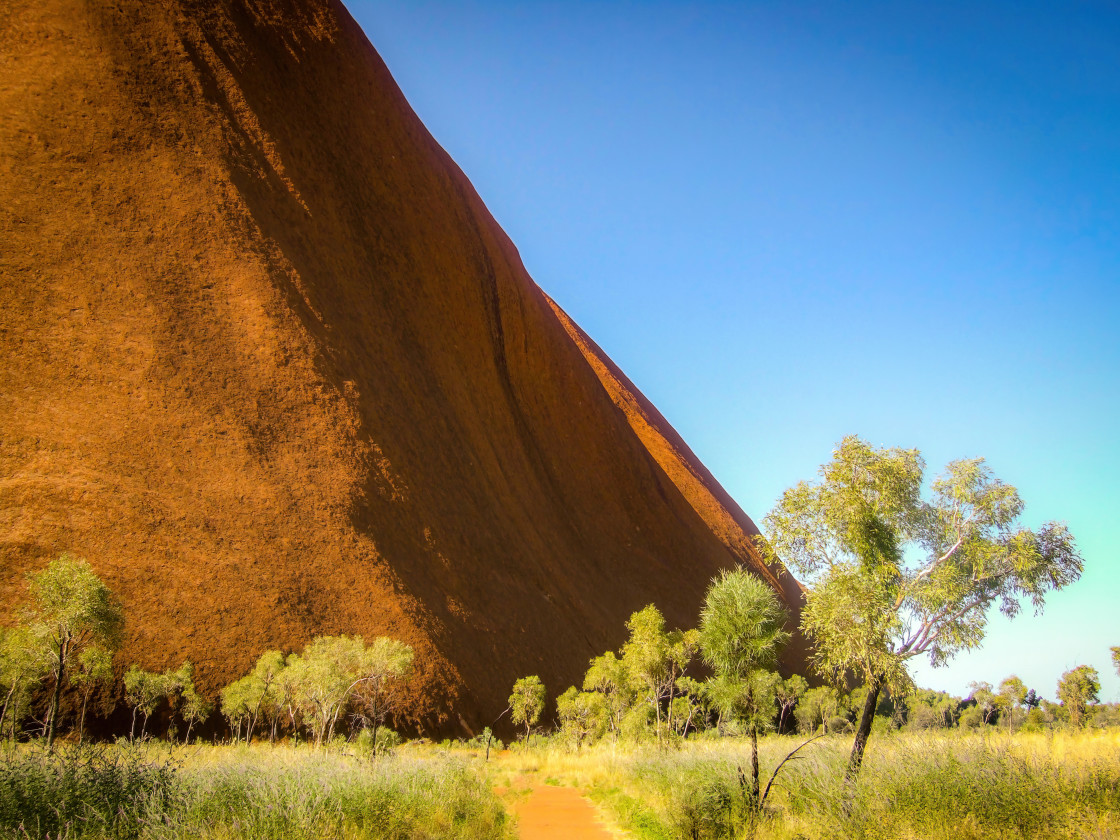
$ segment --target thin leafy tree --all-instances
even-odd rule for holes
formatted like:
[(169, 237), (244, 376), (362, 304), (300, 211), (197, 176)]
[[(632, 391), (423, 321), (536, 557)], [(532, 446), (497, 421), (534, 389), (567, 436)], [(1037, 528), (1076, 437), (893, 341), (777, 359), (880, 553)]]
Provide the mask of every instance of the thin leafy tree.
[(364, 640), (358, 636), (323, 636), (314, 638), (298, 656), (289, 656), (283, 672), (292, 689), (292, 703), (298, 709), (300, 718), (310, 729), (316, 745), (321, 746), (333, 738), (337, 722), (348, 704), (355, 681), (360, 674), (365, 648)]
[(1028, 693), (1028, 689), (1021, 679), (1015, 675), (1011, 675), (1000, 682), (997, 695), (1000, 700), (1001, 711), (1006, 709), (1007, 714), (1008, 732), (1011, 733), (1016, 713), (1026, 700)]
[(545, 688), (539, 677), (534, 674), (517, 680), (514, 685), (508, 702), (511, 710), (511, 720), (516, 725), (524, 724), (525, 728), (525, 740), (527, 743), (532, 726), (537, 723), (544, 709), (546, 695)]
[(0, 689), (3, 693), (3, 701), (0, 707), (0, 738), (4, 737), (6, 726), (9, 737), (15, 738), (18, 724), (22, 720), (34, 689), (50, 670), (50, 660), (44, 640), (38, 637), (34, 629), (26, 626), (12, 628), (0, 628)]
[(208, 718), (213, 711), (214, 705), (197, 690), (192, 678), (184, 684), (181, 696), (182, 700), (180, 708), (180, 713), (187, 724), (184, 743), (188, 744), (194, 726)]
[(608, 730), (617, 741), (622, 721), (633, 702), (633, 694), (625, 665), (613, 652), (609, 651), (592, 659), (584, 678), (583, 687), (584, 691), (595, 691), (603, 695), (606, 706)]
[(806, 691), (795, 708), (795, 716), (803, 733), (811, 734), (819, 728), (827, 730), (828, 721), (839, 714), (840, 706), (840, 699), (836, 690), (830, 686), (819, 686)]
[[(676, 695), (678, 679), (684, 675), (696, 653), (699, 637), (698, 630), (666, 630), (664, 616), (655, 605), (651, 604), (631, 615), (626, 625), (631, 635), (621, 650), (621, 661), (633, 688), (642, 694), (654, 713), (659, 744), (663, 744), (664, 728), (672, 729), (673, 700)], [(665, 727), (662, 722), (662, 707), (666, 710)]]
[(791, 637), (785, 629), (788, 615), (767, 583), (741, 569), (723, 571), (709, 586), (700, 616), (699, 643), (702, 657), (718, 679), (731, 686), (740, 697), (751, 742), (751, 806), (756, 811), (759, 804), (758, 732), (760, 716), (773, 716), (775, 675), (765, 672), (775, 662), (778, 651)]
[(584, 743), (601, 737), (607, 726), (608, 711), (604, 695), (595, 691), (579, 691), (572, 685), (556, 699), (557, 717), (560, 724), (560, 734), (573, 745), (578, 753)]
[(71, 670), (70, 681), (80, 691), (81, 701), (78, 731), (78, 741), (80, 745), (83, 741), (86, 715), (89, 700), (94, 690), (111, 682), (113, 678), (112, 666), (113, 658), (112, 652), (95, 645), (86, 648), (77, 657), (76, 668)]
[(986, 725), (991, 723), (991, 719), (999, 707), (998, 699), (991, 684), (985, 681), (973, 681), (968, 685), (971, 691), (969, 699), (974, 702), (982, 717), (982, 722)]
[(275, 742), (276, 721), (280, 711), (278, 694), (280, 677), (286, 666), (286, 659), (280, 650), (268, 650), (258, 659), (250, 675), (253, 685), (254, 700), (252, 713), (253, 717), (250, 729), (250, 736), (255, 729), (258, 721), (262, 714), (270, 721), (270, 742)]
[(1089, 704), (1099, 702), (1100, 683), (1099, 674), (1095, 668), (1087, 665), (1082, 665), (1065, 672), (1058, 682), (1057, 693), (1063, 707), (1068, 713), (1071, 725), (1078, 728), (1082, 727), (1085, 722)]
[(979, 647), (985, 634), (989, 608), (996, 604), (1008, 618), (1018, 614), (1025, 599), (1040, 613), (1047, 593), (1075, 581), (1082, 572), (1082, 559), (1067, 526), (1051, 521), (1035, 531), (1018, 524), (1024, 505), (1015, 488), (997, 479), (981, 458), (955, 461), (931, 484), (931, 499), (923, 500), (921, 492), (925, 463), (916, 449), (875, 448), (854, 435), (840, 442), (816, 483), (802, 482), (787, 490), (764, 521), (768, 540), (762, 547), (771, 556), (778, 557), (811, 584), (802, 614), (802, 628), (814, 645), (814, 667), (835, 681), (850, 673), (861, 679), (867, 690), (845, 776), (850, 786), (858, 776), (880, 692), (886, 687), (900, 697), (912, 686), (904, 664), (912, 658), (928, 654), (933, 665), (943, 664), (959, 651)]
[(1114, 646), (1110, 648), (1112, 665), (1118, 676), (1120, 676), (1120, 646)]
[(354, 695), (362, 722), (370, 726), (373, 743), (377, 743), (378, 730), (390, 717), (399, 712), (401, 703), (400, 690), (412, 670), (414, 655), (412, 647), (400, 641), (387, 637), (378, 637), (369, 645), (361, 662), (361, 669), (355, 680)]
[(67, 670), (74, 658), (88, 646), (96, 644), (108, 651), (115, 651), (119, 646), (124, 624), (124, 617), (120, 606), (108, 588), (97, 576), (85, 560), (64, 553), (40, 572), (29, 576), (30, 603), (24, 621), (42, 642), (50, 662), (49, 671), (53, 684), (47, 719), (47, 748), (52, 749), (58, 725), (62, 689), (67, 677)]
[(793, 674), (788, 678), (781, 681), (776, 687), (776, 697), (779, 708), (778, 732), (783, 732), (787, 718), (808, 689), (808, 683), (802, 675)]
[(142, 742), (146, 736), (147, 725), (150, 718), (164, 701), (173, 704), (177, 701), (184, 687), (185, 681), (190, 679), (193, 668), (189, 662), (185, 662), (177, 669), (170, 669), (162, 673), (148, 672), (133, 664), (126, 672), (123, 679), (126, 703), (133, 708), (130, 740), (135, 739), (135, 727), (137, 712), (143, 717), (140, 738)]

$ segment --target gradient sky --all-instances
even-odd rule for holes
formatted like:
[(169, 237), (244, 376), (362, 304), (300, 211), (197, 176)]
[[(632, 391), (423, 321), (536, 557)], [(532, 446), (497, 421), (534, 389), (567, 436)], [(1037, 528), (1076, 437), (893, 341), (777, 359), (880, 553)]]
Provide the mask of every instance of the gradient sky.
[(1114, 3), (890, 3), (428, 2), (424, 0), (350, 0), (348, 4), (428, 129), (459, 164), (518, 247), (532, 277), (570, 313), (653, 401), (747, 512), (760, 521), (788, 485), (813, 476), (843, 435), (857, 433), (875, 444), (918, 447), (934, 475), (951, 459), (980, 456), (1027, 501), (1026, 524), (1065, 520), (1078, 540), (1087, 568), (1080, 582), (1050, 597), (1043, 616), (993, 617), (984, 647), (939, 669), (914, 668), (919, 684), (964, 695), (971, 680), (998, 681), (1013, 672), (1050, 698), (1062, 671), (1084, 662), (1102, 673), (1102, 701), (1120, 701), (1120, 681), (1110, 665), (1108, 647), (1120, 644), (1120, 572), (1117, 504), (1120, 463), (1120, 11)]

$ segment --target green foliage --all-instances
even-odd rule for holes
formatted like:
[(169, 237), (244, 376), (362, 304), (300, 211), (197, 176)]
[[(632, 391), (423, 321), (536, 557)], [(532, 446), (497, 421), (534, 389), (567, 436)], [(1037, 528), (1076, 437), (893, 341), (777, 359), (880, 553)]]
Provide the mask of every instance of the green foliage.
[(39, 636), (41, 629), (22, 626), (14, 628), (0, 628), (0, 689), (3, 693), (3, 704), (0, 708), (0, 738), (7, 737), (14, 738), (18, 733), (19, 725), (26, 715), (34, 689), (47, 674), (50, 669), (50, 660), (47, 647)]
[(413, 660), (413, 650), (408, 644), (386, 637), (378, 637), (369, 645), (362, 662), (361, 677), (355, 688), (354, 703), (363, 725), (371, 726), (376, 732), (389, 716), (398, 711), (400, 703), (399, 689), (411, 671)]
[(778, 731), (784, 731), (785, 725), (791, 713), (808, 689), (808, 684), (804, 677), (798, 674), (793, 674), (788, 678), (778, 683), (775, 689), (775, 698), (780, 710), (779, 714)]
[(983, 726), (985, 722), (983, 713), (980, 707), (973, 705), (967, 707), (960, 713), (958, 722), (961, 729), (974, 729)]
[(795, 710), (795, 715), (802, 733), (809, 734), (826, 725), (828, 721), (837, 716), (841, 708), (839, 695), (833, 687), (821, 686), (806, 690)]
[(206, 720), (212, 713), (214, 709), (214, 704), (196, 690), (193, 679), (184, 684), (181, 697), (180, 713), (188, 725), (187, 731), (184, 739), (185, 743), (189, 743), (191, 731), (195, 725)]
[[(626, 625), (631, 634), (621, 649), (621, 662), (631, 686), (642, 702), (648, 704), (653, 711), (658, 739), (662, 741), (666, 728), (672, 729), (672, 702), (676, 694), (676, 682), (684, 674), (696, 652), (699, 639), (698, 631), (665, 630), (665, 618), (655, 605), (651, 604), (632, 614)], [(661, 725), (663, 711), (667, 712), (666, 726)]]
[(903, 678), (899, 662), (927, 652), (937, 665), (960, 650), (976, 647), (984, 635), (987, 608), (996, 602), (1008, 617), (1017, 613), (1024, 598), (1041, 610), (1046, 592), (1077, 580), (1083, 564), (1066, 526), (1050, 522), (1035, 533), (1016, 524), (1024, 506), (1015, 489), (995, 478), (981, 459), (955, 461), (932, 484), (932, 500), (923, 503), (919, 494), (925, 464), (916, 450), (876, 449), (853, 435), (839, 443), (831, 462), (822, 467), (820, 484), (801, 483), (787, 491), (766, 520), (771, 550), (800, 572), (817, 580), (807, 610), (806, 627), (817, 643), (819, 667), (827, 675), (854, 667), (867, 676), (884, 673), (890, 681)]
[(960, 712), (961, 700), (946, 693), (924, 689), (918, 689), (908, 694), (905, 701), (906, 713), (906, 728), (912, 730), (924, 730), (953, 727), (956, 723)]
[(355, 747), (360, 754), (366, 754), (372, 758), (388, 756), (403, 742), (401, 735), (389, 727), (382, 726), (376, 729), (370, 728), (363, 728), (355, 740)]
[(622, 720), (634, 699), (631, 680), (624, 664), (614, 653), (609, 651), (592, 659), (583, 683), (583, 690), (599, 692), (604, 698), (607, 714), (608, 731), (617, 737), (620, 732)]
[(300, 654), (291, 654), (286, 659), (280, 651), (267, 651), (258, 659), (250, 673), (226, 687), (221, 694), (222, 711), (238, 736), (250, 742), (261, 718), (271, 725), (271, 736), (274, 740), (280, 717), (286, 712), (293, 729), (307, 728), (317, 747), (331, 741), (340, 722), (352, 710), (361, 729), (372, 725), (372, 738), (376, 739), (376, 731), (394, 711), (395, 691), (410, 672), (414, 654), (410, 646), (387, 637), (378, 637), (369, 645), (359, 636), (321, 636), (313, 639)]
[(703, 657), (714, 673), (714, 690), (711, 694), (722, 715), (743, 721), (752, 739), (751, 775), (752, 781), (750, 800), (753, 809), (759, 806), (759, 783), (757, 753), (757, 734), (772, 725), (781, 677), (764, 669), (775, 661), (778, 649), (788, 641), (790, 634), (783, 629), (789, 617), (769, 585), (741, 569), (725, 570), (709, 586), (701, 613), (699, 640)]
[(452, 840), (499, 840), (513, 836), (512, 825), (485, 780), (459, 761), (398, 759), (374, 764), (331, 754), (271, 750), (266, 754), (229, 750), (202, 764), (179, 766), (146, 760), (140, 750), (104, 749), (65, 752), (53, 758), (42, 753), (17, 752), (0, 757), (0, 837), (29, 838), (192, 840), (199, 837), (237, 837), (246, 840), (316, 840), (345, 837), (351, 840), (394, 840), (437, 837)]
[(534, 675), (518, 679), (514, 684), (512, 693), (508, 701), (511, 710), (513, 724), (525, 726), (525, 739), (527, 742), (532, 725), (537, 723), (544, 709), (546, 693), (545, 688), (538, 677)]
[(113, 653), (97, 645), (91, 645), (78, 654), (76, 668), (72, 669), (69, 676), (70, 681), (79, 691), (82, 697), (78, 729), (79, 735), (79, 743), (83, 740), (85, 720), (89, 697), (95, 689), (109, 684), (113, 678)]
[(360, 637), (324, 637), (314, 638), (300, 655), (289, 655), (284, 673), (287, 684), (291, 687), (292, 703), (311, 732), (317, 746), (332, 739), (335, 727), (346, 703), (360, 667), (365, 649), (364, 642)]
[(1120, 646), (1114, 646), (1110, 648), (1112, 665), (1116, 671), (1118, 676), (1120, 676)]
[(53, 755), (39, 751), (9, 751), (0, 758), (0, 837), (9, 838), (138, 838), (150, 836), (148, 828), (153, 816), (161, 820), (177, 797), (177, 781), (174, 766), (147, 760), (138, 750), (76, 748), (64, 749)]
[(1001, 719), (1005, 719), (1009, 732), (1013, 727), (1017, 712), (1026, 701), (1028, 694), (1028, 689), (1021, 679), (1015, 675), (1011, 675), (1000, 682), (998, 687), (996, 699)]
[(574, 686), (569, 688), (556, 699), (557, 713), (560, 724), (560, 735), (578, 750), (585, 742), (598, 740), (605, 733), (610, 715), (606, 699), (602, 693), (591, 691), (578, 691)]
[(989, 724), (997, 709), (996, 696), (990, 683), (982, 681), (974, 681), (969, 684), (971, 693), (968, 699), (974, 703), (981, 713), (983, 724)]
[[(762, 548), (805, 576), (812, 584), (802, 616), (802, 628), (814, 643), (814, 663), (820, 673), (836, 681), (852, 671), (875, 693), (884, 685), (899, 697), (912, 687), (904, 662), (927, 653), (933, 665), (942, 664), (959, 651), (977, 647), (984, 637), (989, 607), (997, 603), (1004, 614), (1013, 617), (1026, 599), (1040, 612), (1046, 593), (1077, 580), (1083, 561), (1066, 526), (1052, 521), (1035, 532), (1017, 524), (1024, 506), (1015, 488), (995, 478), (982, 459), (953, 461), (932, 484), (929, 502), (920, 497), (925, 464), (917, 450), (879, 449), (852, 435), (837, 445), (832, 460), (821, 467), (819, 483), (801, 482), (787, 491), (764, 520), (769, 540)], [(858, 771), (871, 721), (863, 719), (853, 747), (849, 777)]]
[(124, 624), (123, 613), (115, 598), (85, 560), (64, 553), (41, 571), (29, 576), (30, 602), (22, 622), (31, 629), (31, 637), (41, 645), (41, 654), (49, 663), (49, 672), (54, 684), (48, 715), (48, 745), (53, 745), (60, 709), (60, 695), (72, 658), (93, 643), (114, 652), (119, 646)]
[(1098, 671), (1090, 666), (1082, 665), (1065, 672), (1058, 683), (1057, 694), (1069, 717), (1070, 723), (1075, 727), (1083, 727), (1088, 704), (1097, 702), (1099, 698), (1100, 684)]
[[(1078, 736), (1076, 741), (1056, 742), (1050, 737), (1019, 742), (961, 734), (900, 733), (884, 741), (866, 759), (862, 783), (848, 800), (842, 779), (846, 759), (844, 742), (829, 736), (808, 746), (786, 767), (783, 788), (773, 791), (757, 823), (739, 794), (737, 777), (744, 747), (731, 741), (705, 742), (702, 750), (657, 753), (641, 752), (619, 759), (596, 795), (635, 837), (686, 840), (696, 837), (717, 838), (872, 840), (915, 838), (934, 840), (1112, 837), (1120, 826), (1120, 771), (1112, 736)], [(769, 738), (761, 743), (761, 762), (767, 771), (789, 751), (788, 738)]]
[(772, 665), (779, 648), (788, 642), (790, 635), (784, 628), (788, 615), (767, 583), (741, 569), (725, 570), (710, 584), (701, 613), (699, 641), (703, 659), (717, 675), (745, 679), (752, 671)]
[(283, 689), (292, 687), (281, 679), (286, 667), (286, 659), (280, 650), (269, 650), (260, 656), (249, 674), (226, 687), (221, 693), (222, 710), (234, 730), (239, 733), (244, 725), (246, 742), (250, 742), (257, 727), (258, 720), (262, 718), (271, 723), (273, 737), (277, 722), (288, 697)]
[(124, 676), (125, 698), (127, 703), (133, 710), (131, 737), (135, 737), (135, 722), (137, 711), (143, 716), (141, 731), (141, 741), (145, 737), (148, 721), (163, 701), (168, 701), (169, 705), (174, 705), (188, 682), (193, 687), (192, 675), (193, 667), (188, 660), (177, 669), (166, 671), (162, 674), (144, 671), (133, 663)]

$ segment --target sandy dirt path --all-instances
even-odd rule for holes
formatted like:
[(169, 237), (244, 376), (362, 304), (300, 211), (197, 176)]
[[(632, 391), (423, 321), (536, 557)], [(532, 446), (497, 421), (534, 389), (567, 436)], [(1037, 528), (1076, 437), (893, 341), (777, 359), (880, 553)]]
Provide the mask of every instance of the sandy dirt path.
[(596, 808), (575, 788), (544, 786), (534, 788), (528, 796), (514, 808), (519, 820), (521, 840), (615, 840), (616, 836), (607, 830), (599, 820)]

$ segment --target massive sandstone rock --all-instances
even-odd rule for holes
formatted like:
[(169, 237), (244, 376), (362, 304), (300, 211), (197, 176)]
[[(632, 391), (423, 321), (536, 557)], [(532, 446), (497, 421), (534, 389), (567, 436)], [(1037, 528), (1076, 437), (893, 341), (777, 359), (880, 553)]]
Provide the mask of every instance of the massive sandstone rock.
[[(654, 601), (674, 626), (693, 626), (709, 579), (739, 562), (771, 582), (796, 613), (802, 592), (792, 577), (761, 564), (747, 538), (756, 528), (623, 374), (528, 277), (513, 247), (462, 174), (416, 118), (374, 50), (340, 3), (317, 0), (5, 0), (0, 10), (0, 605), (5, 616), (25, 596), (25, 574), (65, 550), (86, 557), (123, 601), (129, 622), (120, 660), (162, 669), (190, 657), (207, 693), (242, 674), (265, 648), (297, 649), (315, 634), (393, 635), (415, 645), (421, 662), (411, 710), (429, 731), (479, 727), (499, 714), (514, 678), (536, 672), (554, 693), (578, 679), (591, 656), (621, 644), (628, 614)], [(787, 669), (805, 655), (800, 639), (787, 653)]]

